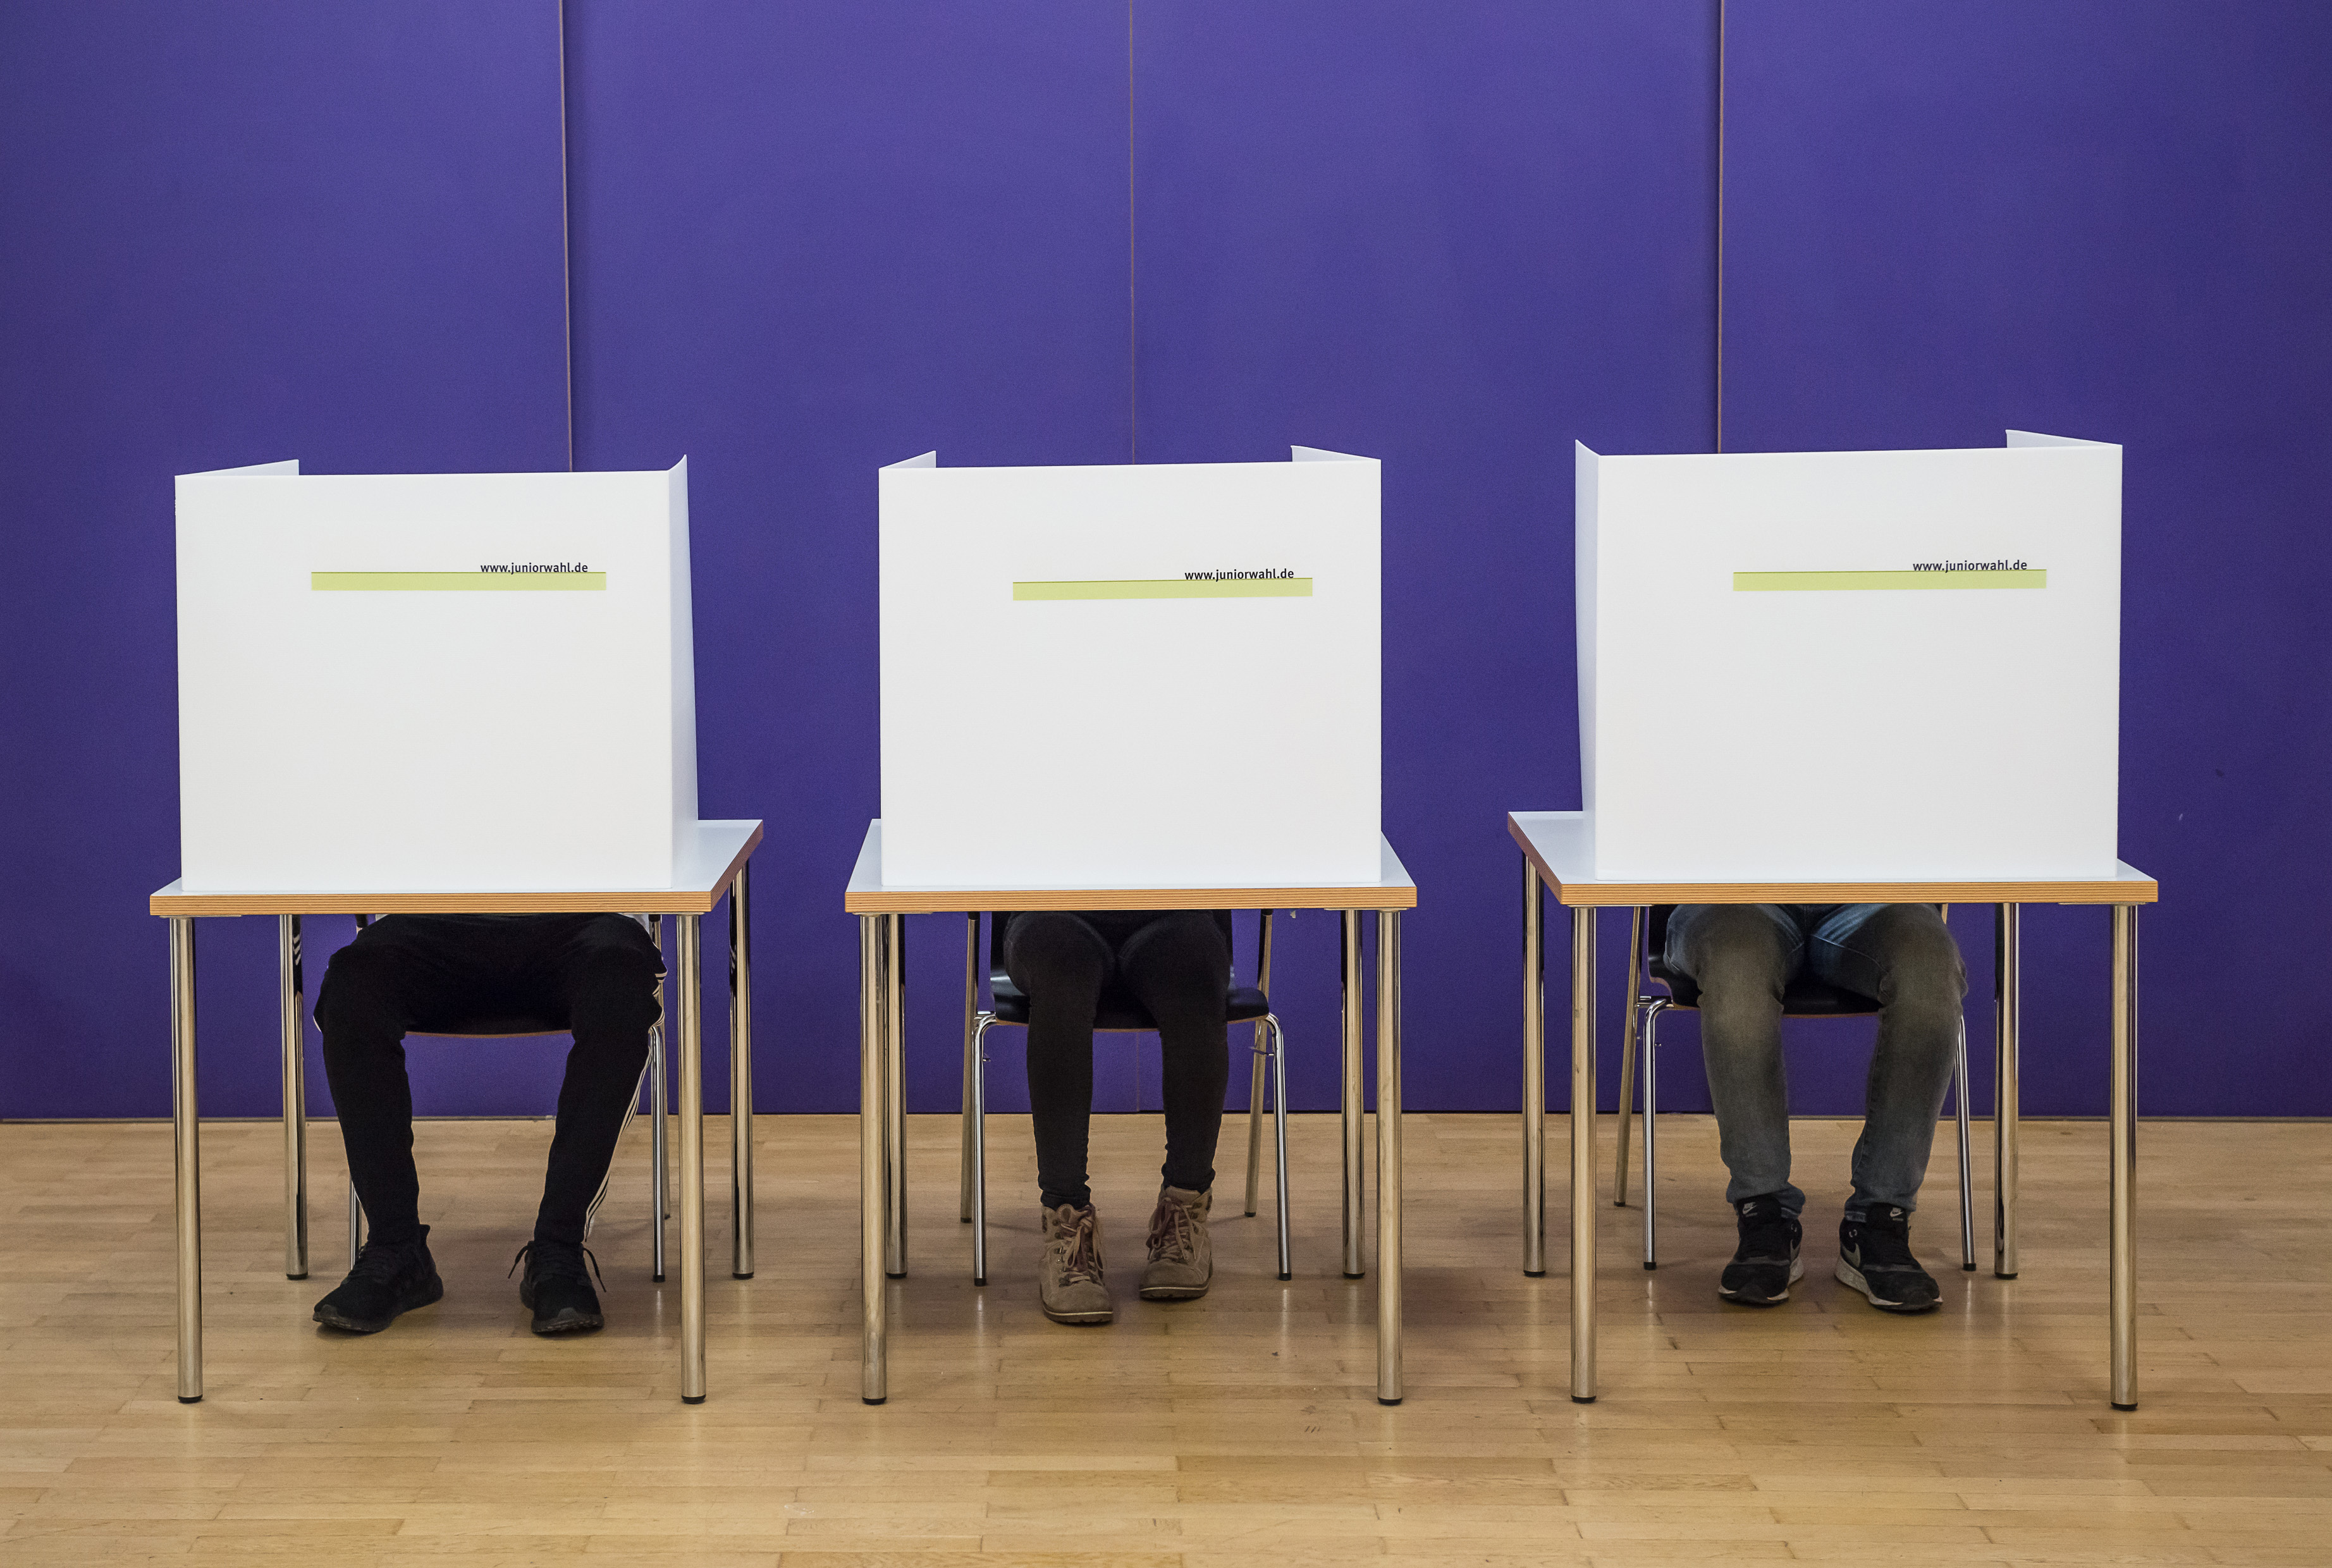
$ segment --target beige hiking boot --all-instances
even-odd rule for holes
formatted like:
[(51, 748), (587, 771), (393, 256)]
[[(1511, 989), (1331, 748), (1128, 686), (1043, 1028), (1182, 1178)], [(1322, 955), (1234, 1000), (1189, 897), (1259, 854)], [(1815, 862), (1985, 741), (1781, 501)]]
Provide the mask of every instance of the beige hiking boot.
[(1195, 1299), (1206, 1294), (1211, 1283), (1212, 1252), (1207, 1220), (1212, 1195), (1168, 1186), (1162, 1189), (1151, 1220), (1148, 1240), (1148, 1259), (1140, 1293), (1143, 1300), (1162, 1301)]
[(1040, 1302), (1045, 1315), (1055, 1322), (1076, 1325), (1109, 1324), (1113, 1319), (1113, 1307), (1105, 1280), (1100, 1221), (1096, 1210), (1089, 1204), (1082, 1208), (1066, 1205), (1044, 1211), (1043, 1220), (1046, 1248), (1039, 1270)]

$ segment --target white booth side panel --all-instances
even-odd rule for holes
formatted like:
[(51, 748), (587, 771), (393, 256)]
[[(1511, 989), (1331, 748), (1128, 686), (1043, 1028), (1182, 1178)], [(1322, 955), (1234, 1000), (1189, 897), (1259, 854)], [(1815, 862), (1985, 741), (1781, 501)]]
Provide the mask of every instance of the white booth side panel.
[[(2120, 448), (2069, 443), (1981, 450), (1582, 458), (1579, 561), (1594, 596), (1582, 619), (1582, 750), (1599, 876), (1642, 879), (2109, 876), (2117, 860)], [(1910, 572), (1918, 563), (2007, 561), (2046, 571), (2045, 586), (1744, 591), (1735, 573)]]
[[(1379, 464), (1357, 459), (1269, 464), (974, 469), (903, 466), (881, 471), (882, 789), (885, 879), (893, 884), (1165, 886), (1374, 882), (1380, 875), (1381, 747)], [(1193, 572), (1267, 570), (1311, 579), (1308, 597), (1016, 598), (1016, 585), (1172, 581)]]
[[(684, 471), (638, 473), (366, 476), (189, 475), (178, 480), (178, 613), (182, 875), (190, 891), (552, 889), (669, 884), (681, 824), (694, 822), (694, 732), (690, 690)], [(606, 576), (596, 591), (325, 591), (312, 573), (473, 573), (488, 564), (578, 564)]]

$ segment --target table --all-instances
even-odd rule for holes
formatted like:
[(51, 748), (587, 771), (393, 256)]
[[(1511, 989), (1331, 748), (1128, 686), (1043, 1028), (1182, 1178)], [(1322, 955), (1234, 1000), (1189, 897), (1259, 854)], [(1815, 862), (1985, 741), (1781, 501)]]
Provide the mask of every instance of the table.
[[(669, 887), (610, 890), (388, 892), (188, 892), (176, 880), (150, 896), (149, 913), (168, 920), (176, 1181), (177, 1397), (185, 1404), (203, 1398), (199, 1153), (196, 1069), (195, 921), (199, 917), (278, 916), (285, 1150), (286, 1273), (294, 1279), (307, 1276), (303, 1017), (297, 920), (307, 913), (510, 913), (619, 912), (676, 915), (681, 1181), (682, 1399), (692, 1405), (705, 1399), (702, 1140), (699, 916), (711, 913), (725, 893), (730, 898), (731, 1110), (751, 1106), (748, 859), (763, 837), (760, 820), (699, 821), (693, 844), (684, 845)], [(739, 1277), (752, 1274), (750, 1115), (732, 1114), (732, 1239)]]
[(1400, 912), (1416, 907), (1417, 888), (1389, 844), (1380, 838), (1381, 872), (1377, 883), (1352, 884), (1180, 888), (1062, 886), (980, 888), (893, 885), (883, 878), (882, 822), (871, 821), (845, 894), (845, 909), (860, 922), (861, 1198), (863, 1324), (862, 1400), (878, 1405), (887, 1399), (885, 1280), (907, 1275), (903, 1085), (903, 915), (913, 913), (1053, 910), (1313, 909), (1339, 911), (1343, 928), (1342, 1092), (1343, 1176), (1343, 1248), (1344, 1276), (1362, 1278), (1362, 1007), (1361, 913), (1374, 911), (1377, 929), (1378, 1289), (1377, 1398), (1384, 1405), (1402, 1399), (1401, 1348)]
[(1507, 827), (1524, 856), (1524, 1272), (1544, 1274), (1545, 1070), (1543, 886), (1572, 911), (1572, 1399), (1582, 1404), (1595, 1400), (1595, 1196), (1594, 918), (1596, 909), (1674, 904), (1990, 903), (2000, 908), (1995, 1160), (1995, 1275), (2012, 1279), (2018, 1271), (2016, 1232), (2019, 906), (2026, 903), (2110, 905), (2112, 916), (2110, 1100), (2109, 1401), (2117, 1410), (2136, 1409), (2135, 1113), (2137, 987), (2136, 913), (2140, 905), (2159, 901), (2155, 880), (2121, 863), (2112, 877), (2023, 880), (1861, 882), (1619, 882), (1595, 877), (1590, 827), (1583, 812), (1510, 813)]

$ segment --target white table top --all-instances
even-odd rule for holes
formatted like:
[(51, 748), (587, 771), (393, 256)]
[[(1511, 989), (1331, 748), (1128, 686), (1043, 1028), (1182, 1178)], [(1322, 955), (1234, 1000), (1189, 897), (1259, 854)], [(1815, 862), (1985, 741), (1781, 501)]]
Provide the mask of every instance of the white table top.
[(1620, 882), (1599, 880), (1594, 874), (1586, 815), (1576, 812), (1510, 813), (1508, 830), (1564, 906), (1606, 906), (1703, 904), (1959, 903), (2095, 904), (2155, 903), (2159, 888), (2152, 878), (2120, 862), (2112, 878), (2007, 880), (1915, 880), (1878, 882), (1792, 881)]
[(698, 821), (694, 843), (683, 853), (671, 885), (659, 888), (534, 891), (501, 889), (375, 892), (274, 891), (214, 893), (187, 890), (177, 880), (150, 895), (149, 913), (174, 917), (301, 913), (599, 913), (704, 914), (724, 895), (732, 876), (763, 838), (763, 823), (758, 819)]
[(1382, 872), (1377, 883), (1352, 884), (1171, 888), (1079, 885), (992, 888), (886, 885), (883, 881), (880, 818), (871, 821), (845, 895), (845, 912), (855, 914), (959, 913), (967, 911), (1236, 909), (1406, 910), (1417, 906), (1417, 888), (1391, 846), (1380, 837)]

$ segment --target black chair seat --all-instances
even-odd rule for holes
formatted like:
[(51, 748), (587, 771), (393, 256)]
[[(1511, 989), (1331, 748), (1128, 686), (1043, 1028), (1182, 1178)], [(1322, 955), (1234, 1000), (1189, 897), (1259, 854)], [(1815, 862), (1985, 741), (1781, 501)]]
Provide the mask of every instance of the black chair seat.
[[(1158, 1025), (1133, 998), (1113, 990), (1105, 990), (1100, 999), (1094, 1028), (1100, 1030), (1155, 1030)], [(993, 1017), (999, 1023), (1024, 1026), (1028, 1022), (1028, 999), (1001, 973), (990, 976)], [(1234, 987), (1228, 991), (1226, 1024), (1248, 1023), (1263, 1018), (1271, 1009), (1264, 992), (1250, 987)]]
[[(1783, 1015), (1794, 1018), (1859, 1016), (1876, 1014), (1881, 1009), (1878, 1001), (1799, 973), (1786, 984), (1783, 998)], [(1674, 1006), (1687, 1009), (1697, 1008), (1700, 990), (1688, 976), (1673, 970), (1656, 956), (1647, 962), (1649, 977), (1668, 987)]]

